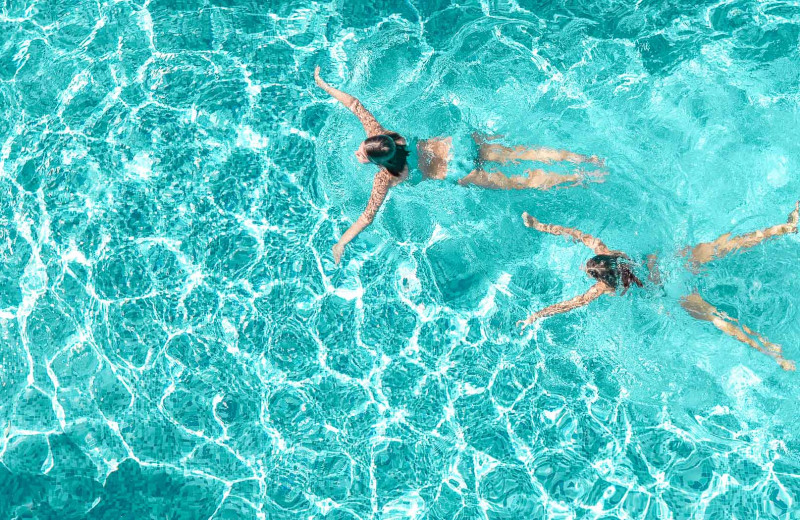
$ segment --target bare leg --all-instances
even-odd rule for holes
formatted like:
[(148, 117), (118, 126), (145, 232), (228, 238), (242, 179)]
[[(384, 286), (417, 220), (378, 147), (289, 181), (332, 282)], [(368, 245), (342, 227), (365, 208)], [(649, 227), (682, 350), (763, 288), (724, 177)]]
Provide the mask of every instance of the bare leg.
[(533, 161), (549, 164), (553, 162), (564, 161), (576, 164), (587, 163), (603, 167), (604, 161), (595, 156), (587, 156), (567, 151), (543, 147), (537, 148), (530, 148), (520, 145), (511, 148), (498, 144), (492, 144), (485, 142), (499, 138), (497, 137), (485, 137), (473, 132), (473, 138), (479, 146), (479, 156), (482, 161), (497, 162), (503, 164), (510, 161), (516, 163), (522, 160)]
[(546, 190), (558, 185), (565, 183), (571, 183), (575, 184), (581, 181), (581, 177), (577, 174), (561, 175), (541, 170), (531, 170), (526, 172), (528, 176), (513, 176), (509, 177), (500, 172), (490, 172), (480, 169), (476, 169), (458, 182), (464, 187), (471, 184), (492, 189), (516, 190), (523, 189), (533, 189)]
[(795, 208), (790, 214), (786, 223), (738, 236), (732, 238), (730, 233), (721, 236), (713, 241), (685, 249), (682, 254), (689, 254), (689, 262), (697, 265), (721, 258), (732, 252), (753, 247), (763, 241), (771, 237), (798, 232), (798, 220), (800, 209), (800, 201)]
[(710, 322), (721, 331), (773, 358), (784, 370), (791, 371), (795, 370), (795, 363), (784, 358), (782, 348), (778, 345), (770, 342), (765, 338), (740, 323), (735, 319), (720, 311), (704, 300), (696, 291), (680, 300), (682, 307), (692, 316), (697, 319)]
[(507, 176), (500, 172), (488, 172), (482, 169), (476, 169), (458, 182), (463, 186), (474, 185), (492, 189), (515, 190), (528, 189), (547, 190), (565, 184), (572, 186), (582, 185), (584, 181), (599, 182), (604, 182), (605, 173), (591, 173), (583, 172), (572, 174), (558, 174), (540, 169), (532, 170), (527, 170), (525, 176)]

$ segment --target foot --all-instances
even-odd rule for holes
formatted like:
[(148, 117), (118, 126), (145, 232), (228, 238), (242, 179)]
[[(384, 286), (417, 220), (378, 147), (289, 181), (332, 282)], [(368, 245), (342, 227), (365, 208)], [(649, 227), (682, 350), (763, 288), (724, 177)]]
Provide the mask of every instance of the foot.
[(576, 173), (580, 176), (579, 181), (574, 185), (582, 186), (586, 183), (591, 182), (597, 183), (601, 183), (605, 182), (605, 178), (608, 172), (604, 170), (590, 170), (578, 169)]
[(797, 233), (798, 229), (798, 222), (800, 219), (800, 200), (796, 204), (795, 208), (790, 214), (788, 218), (787, 223), (793, 226), (794, 228), (793, 232)]
[(794, 371), (796, 370), (796, 366), (794, 361), (783, 359), (776, 360), (783, 370), (788, 371)]
[(605, 166), (605, 159), (601, 158), (599, 158), (595, 155), (592, 155), (588, 160), (587, 162), (595, 165), (601, 168)]
[(767, 351), (779, 355), (777, 356), (782, 356), (783, 353), (783, 349), (778, 345), (762, 340), (761, 343)]
[(535, 228), (539, 223), (539, 221), (535, 218), (526, 212), (523, 212), (522, 217), (524, 225), (528, 227)]

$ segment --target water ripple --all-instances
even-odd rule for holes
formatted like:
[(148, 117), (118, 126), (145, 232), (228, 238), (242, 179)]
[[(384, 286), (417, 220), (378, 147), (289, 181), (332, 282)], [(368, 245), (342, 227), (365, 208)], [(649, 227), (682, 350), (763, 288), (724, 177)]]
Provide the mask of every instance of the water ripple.
[[(798, 358), (797, 239), (791, 236), (719, 262), (688, 284), (668, 252), (728, 231), (742, 232), (780, 222), (799, 193), (797, 139), (800, 12), (793, 2), (543, 2), (527, 0), (291, 3), (214, 0), (203, 3), (163, 1), (70, 4), (40, 1), (0, 3), (0, 181), (0, 517), (84, 518), (139, 517), (212, 518), (792, 518), (800, 497), (796, 385), (770, 361), (687, 317), (672, 298), (653, 291), (603, 301), (519, 337), (513, 324), (530, 310), (588, 288), (579, 271), (584, 250), (529, 233), (516, 223), (522, 210), (535, 211), (540, 219), (580, 227), (635, 255), (661, 251), (670, 294), (696, 286), (721, 309), (783, 345), (789, 358)], [(607, 157), (610, 174), (605, 185), (546, 193), (497, 193), (426, 181), (396, 188), (372, 228), (351, 245), (340, 268), (333, 266), (329, 248), (359, 213), (369, 192), (369, 173), (351, 155), (362, 135), (357, 122), (313, 85), (312, 70), (319, 63), (330, 81), (357, 95), (387, 126), (414, 138), (466, 134), (477, 128), (526, 144), (554, 146)]]

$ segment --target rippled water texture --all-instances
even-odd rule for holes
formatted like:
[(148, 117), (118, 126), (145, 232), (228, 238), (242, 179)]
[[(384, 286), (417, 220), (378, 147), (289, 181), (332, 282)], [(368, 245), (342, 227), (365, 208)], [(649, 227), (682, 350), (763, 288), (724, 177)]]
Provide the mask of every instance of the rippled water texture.
[[(709, 301), (784, 347), (788, 358), (800, 361), (800, 239), (789, 235), (710, 265), (693, 279), (671, 255), (687, 244), (784, 222), (799, 194), (800, 8), (796, 2), (644, 1), (552, 2), (524, 0), (342, 0), (329, 3), (268, 0), (0, 2), (0, 518), (347, 519), (800, 518), (800, 417), (798, 376), (683, 312), (676, 299), (696, 286)], [(340, 269), (333, 265), (329, 249), (365, 206), (372, 172), (351, 153), (364, 136), (356, 120), (313, 85), (316, 64), (331, 83), (359, 96), (386, 126), (414, 138), (448, 134), (462, 140), (472, 128), (506, 136), (506, 142), (552, 146), (607, 157), (607, 183), (549, 192), (497, 192), (417, 179), (395, 189), (372, 227), (349, 246)], [(578, 270), (589, 250), (522, 227), (522, 210), (550, 222), (580, 227), (638, 258), (660, 251), (669, 285), (597, 301), (588, 308), (550, 319), (522, 337), (514, 324), (529, 312), (586, 290), (591, 281)]]

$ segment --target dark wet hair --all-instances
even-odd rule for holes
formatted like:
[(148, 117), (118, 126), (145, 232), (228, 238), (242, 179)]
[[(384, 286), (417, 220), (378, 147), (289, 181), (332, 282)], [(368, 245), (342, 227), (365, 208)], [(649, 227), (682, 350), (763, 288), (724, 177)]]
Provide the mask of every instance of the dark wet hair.
[(392, 132), (390, 133), (373, 136), (368, 138), (363, 142), (366, 155), (369, 161), (385, 168), (392, 175), (399, 176), (406, 166), (407, 160), (409, 153), (405, 145), (400, 145), (395, 142), (402, 137), (399, 134)]
[(643, 283), (639, 280), (633, 272), (629, 263), (622, 261), (623, 256), (617, 255), (597, 255), (586, 262), (586, 272), (595, 279), (604, 282), (616, 290), (621, 281), (623, 286), (623, 290), (621, 294), (625, 294), (633, 282), (639, 287), (643, 287)]

